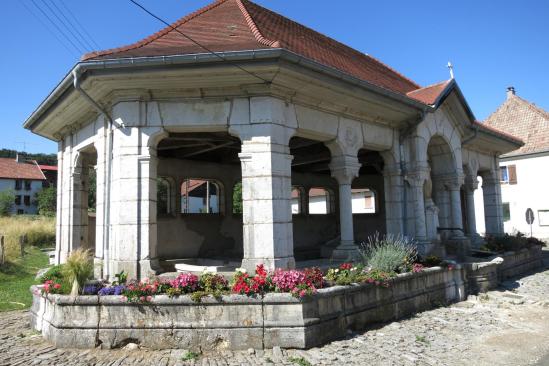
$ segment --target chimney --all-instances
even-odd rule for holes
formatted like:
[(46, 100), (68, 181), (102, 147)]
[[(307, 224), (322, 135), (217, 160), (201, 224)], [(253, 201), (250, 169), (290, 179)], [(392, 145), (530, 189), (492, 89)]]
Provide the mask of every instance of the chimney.
[(509, 86), (507, 89), (507, 99), (509, 99), (513, 96), (515, 95), (515, 88), (513, 86)]
[(16, 153), (16, 159), (15, 159), (17, 163), (18, 163), (22, 162), (20, 161), (20, 157), (18, 153)]

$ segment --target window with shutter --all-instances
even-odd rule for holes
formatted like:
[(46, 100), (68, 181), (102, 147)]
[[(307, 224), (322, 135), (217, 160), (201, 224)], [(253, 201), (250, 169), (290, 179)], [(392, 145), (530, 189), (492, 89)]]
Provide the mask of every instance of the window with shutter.
[(517, 184), (517, 178), (516, 165), (508, 165), (507, 168), (508, 168), (509, 184)]

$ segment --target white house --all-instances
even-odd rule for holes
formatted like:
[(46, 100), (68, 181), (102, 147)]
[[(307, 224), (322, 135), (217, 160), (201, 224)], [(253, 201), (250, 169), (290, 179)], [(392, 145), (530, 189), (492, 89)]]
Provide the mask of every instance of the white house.
[[(498, 109), (487, 118), (485, 125), (506, 132), (523, 140), (526, 144), (518, 150), (500, 156), (500, 178), (501, 182), (503, 219), (505, 231), (510, 233), (518, 231), (528, 234), (532, 231), (532, 235), (544, 239), (549, 239), (549, 195), (548, 191), (549, 173), (549, 113), (534, 104), (523, 99), (516, 95), (514, 87), (509, 87), (507, 93), (507, 99)], [(534, 219), (532, 227), (526, 222), (526, 213), (527, 209), (532, 209)], [(479, 227), (483, 227), (483, 222), (479, 222)], [(482, 214), (476, 216), (482, 219)]]
[[(109, 277), (123, 269), (132, 277), (170, 270), (170, 263), (182, 259), (237, 261), (252, 271), (259, 262), (271, 269), (296, 267), (296, 260), (327, 258), (342, 260), (356, 258), (357, 244), (376, 232), (414, 236), (423, 255), (466, 247), (476, 235), (474, 190), (478, 188), (477, 177), (482, 176), (486, 225), (488, 233), (503, 233), (498, 154), (511, 152), (522, 145), (520, 140), (477, 123), (455, 79), (423, 87), (377, 60), (247, 0), (219, 0), (181, 19), (174, 24), (135, 44), (85, 55), (25, 122), (26, 129), (58, 142), (59, 163), (56, 261), (62, 263), (75, 248), (86, 247), (94, 251), (99, 277)], [(97, 189), (95, 239), (90, 240), (87, 210), (87, 173), (91, 165), (97, 169)], [(201, 181), (204, 189), (215, 187), (216, 210), (211, 208), (212, 194), (201, 194), (198, 208), (191, 205), (191, 181)], [(242, 188), (242, 211), (234, 210), (236, 186)]]
[(0, 158), (0, 191), (12, 191), (15, 196), (15, 201), (12, 210), (12, 214), (37, 214), (36, 195), (43, 187), (47, 183), (46, 178), (39, 166), (35, 161), (20, 161), (18, 156), (16, 159), (10, 158)]

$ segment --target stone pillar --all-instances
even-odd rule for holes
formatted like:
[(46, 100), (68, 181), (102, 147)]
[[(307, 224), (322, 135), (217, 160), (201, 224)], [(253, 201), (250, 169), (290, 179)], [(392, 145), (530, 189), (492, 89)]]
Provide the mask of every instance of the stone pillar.
[(69, 252), (81, 248), (87, 249), (87, 239), (88, 235), (87, 230), (87, 189), (86, 187), (88, 174), (82, 166), (82, 156), (76, 159), (78, 161), (77, 165), (73, 167), (71, 174), (71, 183), (72, 187), (71, 194), (70, 223)]
[(414, 218), (415, 236), (416, 241), (421, 244), (426, 244), (427, 240), (426, 219), (425, 215), (424, 194), (424, 186), (425, 178), (420, 174), (411, 174), (407, 176), (407, 181), (410, 186), (412, 194)]
[(283, 127), (271, 125), (268, 131), (257, 129), (257, 131), (250, 127), (248, 131), (240, 134), (242, 141), (242, 150), (239, 156), (241, 161), (242, 173), (243, 223), (243, 248), (244, 254), (242, 266), (252, 273), (258, 264), (264, 264), (267, 269), (284, 268), (295, 268), (295, 263), (293, 249), (293, 239), (291, 205), (291, 165), (292, 157), (289, 153), (288, 138), (275, 138), (279, 135), (287, 135)]
[(462, 184), (458, 177), (456, 180), (453, 180), (445, 184), (449, 192), (450, 198), (451, 225), (451, 227), (455, 229), (452, 236), (457, 238), (461, 238), (464, 236), (463, 231), (463, 224), (461, 206), (461, 198), (460, 191)]
[(403, 201), (404, 197), (403, 192), (404, 187), (403, 180), (400, 169), (397, 165), (391, 166), (386, 165), (383, 171), (384, 182), (385, 200), (386, 230), (388, 234), (398, 235), (399, 234), (404, 234), (403, 219)]
[(479, 243), (477, 230), (476, 226), (475, 207), (474, 193), (478, 186), (478, 182), (476, 178), (469, 177), (469, 178), (465, 185), (466, 200), (467, 216), (467, 229), (471, 244), (475, 244)]
[(501, 194), (501, 189), (498, 171), (491, 171), (482, 175), (483, 181), (482, 187), (483, 191), (484, 207), (485, 219), (486, 235), (500, 235), (504, 233)]
[(352, 194), (351, 185), (353, 180), (358, 176), (361, 165), (356, 156), (340, 156), (333, 157), (330, 164), (331, 174), (338, 182), (340, 227), (341, 241), (339, 246), (335, 248), (332, 254), (332, 259), (349, 260), (357, 260), (359, 256), (358, 248), (354, 241), (353, 217), (352, 210)]

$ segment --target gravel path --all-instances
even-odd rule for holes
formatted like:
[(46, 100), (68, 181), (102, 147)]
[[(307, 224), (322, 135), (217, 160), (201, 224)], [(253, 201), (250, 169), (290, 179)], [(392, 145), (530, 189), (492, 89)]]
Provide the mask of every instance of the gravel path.
[[(265, 351), (226, 352), (202, 355), (193, 360), (182, 361), (187, 354), (184, 350), (161, 351), (150, 351), (145, 349), (95, 350), (78, 350), (56, 349), (43, 340), (41, 336), (30, 330), (28, 324), (29, 314), (23, 311), (0, 313), (0, 365), (157, 365), (372, 365), (510, 365), (514, 366), (523, 365), (549, 366), (549, 261), (546, 259), (546, 270), (515, 280), (505, 282), (500, 289), (478, 296), (470, 296), (467, 301), (445, 308), (440, 308), (418, 314), (411, 318), (388, 324), (356, 334), (350, 334), (347, 339), (305, 351), (276, 349)], [(549, 252), (543, 252), (549, 260)]]

